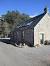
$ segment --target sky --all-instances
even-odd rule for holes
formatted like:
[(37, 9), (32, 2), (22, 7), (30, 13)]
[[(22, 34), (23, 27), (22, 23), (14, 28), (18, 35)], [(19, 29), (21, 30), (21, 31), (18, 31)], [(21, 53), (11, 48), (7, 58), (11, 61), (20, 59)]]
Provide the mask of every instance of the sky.
[(4, 14), (8, 11), (17, 10), (22, 13), (24, 13), (28, 15), (32, 16), (42, 13), (45, 7), (47, 6), (49, 11), (50, 11), (50, 0), (0, 0), (0, 15), (3, 15)]

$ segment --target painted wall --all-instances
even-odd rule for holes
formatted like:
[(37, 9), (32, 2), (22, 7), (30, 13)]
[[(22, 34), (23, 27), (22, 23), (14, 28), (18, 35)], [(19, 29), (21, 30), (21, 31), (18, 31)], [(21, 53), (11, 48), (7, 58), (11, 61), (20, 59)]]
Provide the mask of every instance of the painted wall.
[(44, 35), (44, 42), (46, 40), (50, 40), (50, 17), (48, 13), (47, 12), (44, 16), (35, 27), (34, 30), (34, 45), (39, 44), (40, 44), (40, 33), (43, 33)]

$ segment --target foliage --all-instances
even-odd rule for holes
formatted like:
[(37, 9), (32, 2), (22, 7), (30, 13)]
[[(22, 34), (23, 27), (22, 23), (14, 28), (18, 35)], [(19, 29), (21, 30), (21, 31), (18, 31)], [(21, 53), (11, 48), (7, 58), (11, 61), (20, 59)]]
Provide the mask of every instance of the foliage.
[(24, 22), (30, 18), (29, 16), (23, 13), (21, 14), (20, 12), (16, 11), (8, 11), (6, 14), (2, 15), (1, 19), (2, 18), (3, 19), (2, 24), (2, 28), (1, 26), (2, 32), (0, 32), (0, 34), (3, 33), (3, 34), (7, 33), (7, 34), (15, 27), (17, 26), (15, 25), (18, 25)]

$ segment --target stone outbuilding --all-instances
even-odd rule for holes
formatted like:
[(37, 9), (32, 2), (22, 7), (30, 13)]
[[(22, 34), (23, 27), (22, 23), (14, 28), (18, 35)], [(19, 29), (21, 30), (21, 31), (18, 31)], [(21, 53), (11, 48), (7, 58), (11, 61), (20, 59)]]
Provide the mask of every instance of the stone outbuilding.
[(44, 12), (43, 13), (32, 18), (31, 18), (19, 26), (16, 27), (14, 31), (14, 39), (17, 39), (15, 40), (18, 44), (18, 42), (21, 43), (19, 42), (25, 43), (30, 46), (35, 46), (37, 44), (44, 44), (45, 39), (46, 40), (50, 40), (50, 16), (48, 12), (47, 13), (47, 8), (44, 8)]

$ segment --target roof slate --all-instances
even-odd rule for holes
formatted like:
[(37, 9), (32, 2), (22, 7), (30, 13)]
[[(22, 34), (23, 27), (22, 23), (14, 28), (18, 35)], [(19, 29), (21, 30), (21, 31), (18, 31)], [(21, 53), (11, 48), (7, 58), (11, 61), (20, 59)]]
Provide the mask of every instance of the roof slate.
[(21, 24), (18, 28), (23, 28), (21, 27), (25, 28), (24, 27), (30, 28), (34, 28), (37, 24), (43, 17), (45, 14), (46, 13), (43, 13), (39, 15), (32, 18), (31, 18), (25, 22)]

